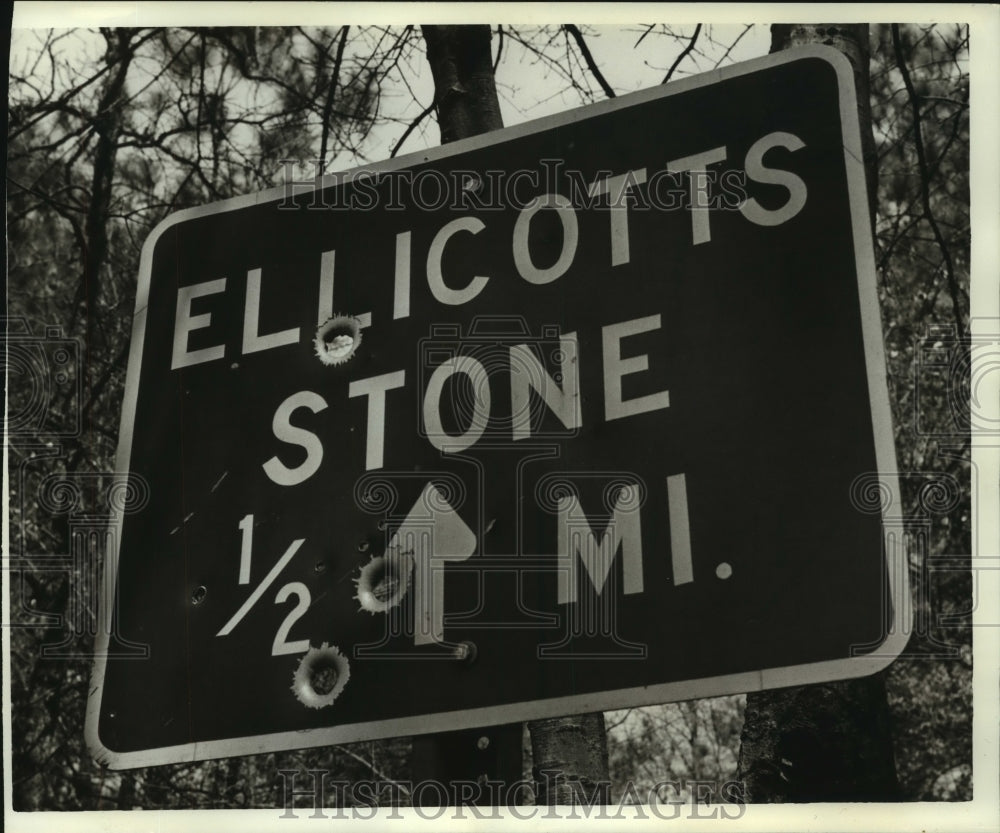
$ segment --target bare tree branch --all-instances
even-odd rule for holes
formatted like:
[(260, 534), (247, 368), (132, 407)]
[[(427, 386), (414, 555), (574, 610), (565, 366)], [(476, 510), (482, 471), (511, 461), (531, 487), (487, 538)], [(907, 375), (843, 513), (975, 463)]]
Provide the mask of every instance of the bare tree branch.
[(400, 138), (393, 147), (390, 153), (390, 158), (394, 158), (397, 154), (405, 141), (413, 131), (435, 108), (435, 102), (432, 101), (408, 126)]
[(377, 769), (374, 764), (356, 753), (346, 746), (338, 746), (337, 750), (347, 755), (362, 764), (381, 780), (399, 787), (405, 795), (410, 796), (410, 791), (406, 785), (391, 778), (383, 772)]
[(752, 29), (754, 24), (746, 24), (742, 32), (736, 37), (716, 63), (715, 68), (721, 65), (731, 53), (736, 46), (748, 32)]
[(692, 36), (686, 48), (681, 52), (668, 70), (664, 79), (661, 83), (666, 84), (671, 78), (673, 73), (686, 56), (692, 51), (702, 28), (702, 23), (697, 24)]
[(943, 258), (946, 276), (958, 333), (965, 332), (965, 318), (960, 301), (961, 290), (957, 281), (950, 251), (944, 240), (934, 216), (930, 203), (929, 190), (930, 177), (922, 139), (920, 103), (902, 53), (898, 24), (891, 24), (892, 41), (897, 64), (909, 97), (914, 120), (913, 133), (918, 165), (921, 181), (921, 198), (925, 216), (931, 228)]
[(331, 115), (345, 48), (350, 26), (343, 26), (341, 31), (333, 68), (330, 79), (325, 102), (322, 118), (320, 153), (319, 157), (321, 166), (325, 172), (327, 148), (330, 126)]
[(500, 62), (503, 48), (504, 38), (504, 32), (502, 24), (498, 24), (497, 30), (498, 34), (498, 45), (496, 57), (494, 61), (493, 68), (495, 74)]
[(609, 98), (614, 98), (615, 94), (613, 90), (606, 80), (595, 62), (582, 34), (576, 25), (570, 24), (564, 24), (564, 28), (574, 39), (589, 69), (602, 88), (605, 94)]
[(638, 39), (632, 48), (637, 48), (641, 43), (650, 33), (654, 29), (656, 24), (650, 24)]

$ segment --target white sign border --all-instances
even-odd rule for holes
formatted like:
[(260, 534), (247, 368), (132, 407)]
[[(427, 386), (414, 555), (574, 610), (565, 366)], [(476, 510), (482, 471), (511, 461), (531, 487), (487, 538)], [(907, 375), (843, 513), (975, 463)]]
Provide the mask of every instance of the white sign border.
[[(98, 726), (110, 635), (112, 604), (101, 603), (85, 725), (86, 745), (98, 762), (116, 770), (326, 746), (372, 739), (440, 732), (566, 715), (734, 694), (792, 685), (813, 684), (877, 673), (889, 665), (904, 649), (912, 619), (907, 559), (889, 531), (891, 521), (901, 521), (901, 506), (883, 506), (884, 549), (894, 617), (887, 638), (875, 651), (862, 656), (684, 681), (378, 721), (179, 745), (122, 753), (108, 749), (99, 738)], [(809, 45), (776, 53), (534, 121), (322, 178), (321, 188), (350, 181), (352, 176), (383, 173), (456, 155), (804, 59), (819, 58), (830, 64), (837, 74), (844, 153), (851, 210), (861, 318), (878, 474), (896, 499), (899, 491), (873, 247), (852, 66), (845, 56), (829, 46)], [(179, 211), (164, 219), (151, 233), (142, 250), (116, 464), (119, 479), (125, 482), (129, 470), (154, 249), (158, 238), (176, 223), (287, 198), (288, 187), (280, 187)], [(105, 565), (104, 594), (115, 593), (123, 512), (115, 512), (115, 549)], [(312, 190), (303, 186), (296, 193), (305, 194)]]

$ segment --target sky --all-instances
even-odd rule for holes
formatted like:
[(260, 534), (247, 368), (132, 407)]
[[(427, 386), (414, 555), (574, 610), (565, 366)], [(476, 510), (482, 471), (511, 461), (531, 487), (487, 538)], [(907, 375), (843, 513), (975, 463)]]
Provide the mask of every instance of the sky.
[[(82, 32), (60, 42), (59, 48), (82, 63), (99, 59), (104, 43), (95, 28), (104, 25), (280, 25), (339, 25), (356, 16), (359, 4), (350, 4), (350, 15), (342, 4), (289, 3), (228, 4), (224, 21), (216, 17), (213, 3), (101, 3), (77, 4), (24, 2), (16, 4), (11, 52), (12, 69), (32, 51), (37, 37), (27, 29), (46, 26), (92, 28), (93, 34)], [(587, 45), (610, 86), (619, 95), (657, 85), (696, 33), (697, 21), (670, 25), (627, 22), (641, 19), (628, 16), (616, 22), (580, 23)], [(558, 70), (546, 65), (509, 34), (502, 38), (494, 35), (492, 45), (494, 55), (503, 51), (496, 78), (504, 126), (512, 126), (605, 98), (597, 81), (585, 70), (576, 73), (594, 91), (591, 100), (570, 88)], [(695, 47), (675, 68), (672, 77), (676, 79), (767, 54), (770, 37), (767, 23), (709, 22), (699, 27)], [(418, 54), (404, 67), (408, 88), (401, 83), (383, 90), (381, 112), (409, 121), (422, 112), (432, 99), (434, 85), (424, 56)], [(366, 159), (345, 155), (334, 159), (329, 172), (387, 158), (403, 132), (402, 126), (388, 125), (375, 130), (365, 143)], [(530, 37), (539, 15), (516, 5), (493, 7), (505, 27), (515, 25), (520, 33)], [(413, 152), (438, 145), (440, 138), (434, 119), (426, 119), (407, 139), (400, 153)], [(364, 22), (407, 23), (428, 18), (414, 7), (398, 8), (387, 17), (382, 7), (361, 18)], [(375, 43), (373, 38), (351, 39), (349, 49), (363, 51)], [(562, 56), (564, 37), (546, 51), (549, 55)], [(143, 67), (133, 70), (132, 88), (142, 85)], [(675, 10), (661, 3), (656, 20)], [(599, 20), (591, 9), (578, 20)], [(564, 12), (584, 8), (575, 4), (564, 8)], [(651, 9), (635, 7), (636, 16)], [(233, 20), (233, 8), (241, 9)], [(580, 55), (574, 44), (572, 55)]]

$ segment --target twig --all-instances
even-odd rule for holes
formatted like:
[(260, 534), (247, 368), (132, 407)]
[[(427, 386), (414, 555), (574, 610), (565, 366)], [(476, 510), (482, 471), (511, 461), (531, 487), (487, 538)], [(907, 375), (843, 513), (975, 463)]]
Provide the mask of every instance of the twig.
[(54, 208), (84, 214), (86, 214), (86, 210), (80, 207), (70, 205), (60, 201), (30, 186), (24, 185), (7, 174), (6, 180), (11, 184), (18, 188), (39, 198), (45, 203), (50, 205)]
[(497, 30), (498, 34), (498, 47), (496, 57), (493, 66), (494, 75), (495, 74), (499, 65), (501, 58), (503, 47), (504, 37), (504, 33), (502, 24), (498, 24)]
[(686, 48), (680, 54), (669, 69), (662, 83), (665, 84), (670, 80), (674, 71), (682, 61), (693, 49), (702, 28), (702, 24), (697, 24), (693, 34)]
[(615, 93), (604, 77), (597, 66), (581, 32), (578, 27), (572, 24), (564, 24), (564, 28), (574, 39), (589, 69), (599, 83), (608, 98), (615, 98)]
[(325, 172), (327, 147), (328, 143), (334, 98), (339, 79), (346, 42), (350, 28), (350, 26), (342, 26), (340, 36), (323, 111), (321, 131), (320, 163)]
[(338, 746), (337, 750), (346, 754), (364, 765), (375, 775), (380, 779), (399, 787), (406, 796), (411, 796), (410, 790), (402, 783), (391, 778), (384, 773), (375, 768), (373, 764), (362, 757), (345, 746)]
[(650, 24), (638, 39), (632, 48), (637, 48), (641, 43), (654, 28), (656, 24)]
[(730, 54), (743, 37), (752, 29), (754, 24), (746, 24), (743, 30), (735, 39), (725, 52), (716, 63), (715, 67), (718, 68), (721, 64)]
[(910, 101), (914, 122), (913, 135), (921, 181), (921, 199), (926, 217), (943, 256), (949, 291), (959, 335), (964, 332), (964, 318), (960, 302), (960, 292), (950, 252), (943, 238), (931, 208), (929, 193), (929, 181), (930, 175), (925, 154), (920, 123), (921, 116), (919, 100), (903, 56), (898, 24), (891, 24), (892, 40), (896, 58)]
[(394, 158), (405, 141), (413, 131), (435, 108), (435, 102), (433, 102), (426, 108), (412, 121), (396, 144), (392, 149), (390, 153), (390, 158)]
[(621, 718), (614, 723), (607, 726), (606, 729), (608, 731), (612, 730), (625, 723), (635, 709), (629, 707)]

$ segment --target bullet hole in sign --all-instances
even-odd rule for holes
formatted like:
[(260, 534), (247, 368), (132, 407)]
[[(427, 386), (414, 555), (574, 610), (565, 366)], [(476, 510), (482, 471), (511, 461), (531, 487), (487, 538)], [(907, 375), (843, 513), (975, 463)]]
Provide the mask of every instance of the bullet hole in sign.
[(314, 340), (315, 353), (322, 363), (329, 366), (335, 366), (345, 363), (353, 356), (361, 342), (360, 324), (358, 320), (352, 316), (336, 315), (319, 325)]
[(338, 674), (336, 668), (331, 665), (313, 669), (311, 681), (311, 685), (315, 693), (321, 696), (328, 695), (335, 687), (338, 680)]
[(292, 691), (300, 702), (310, 708), (318, 709), (332, 704), (344, 689), (350, 677), (349, 663), (336, 647), (324, 642), (319, 648), (312, 648), (302, 657), (293, 677)]
[(385, 612), (399, 604), (409, 590), (414, 560), (409, 552), (388, 551), (385, 555), (374, 557), (363, 567), (355, 581), (357, 588), (356, 598), (362, 609), (372, 613)]

